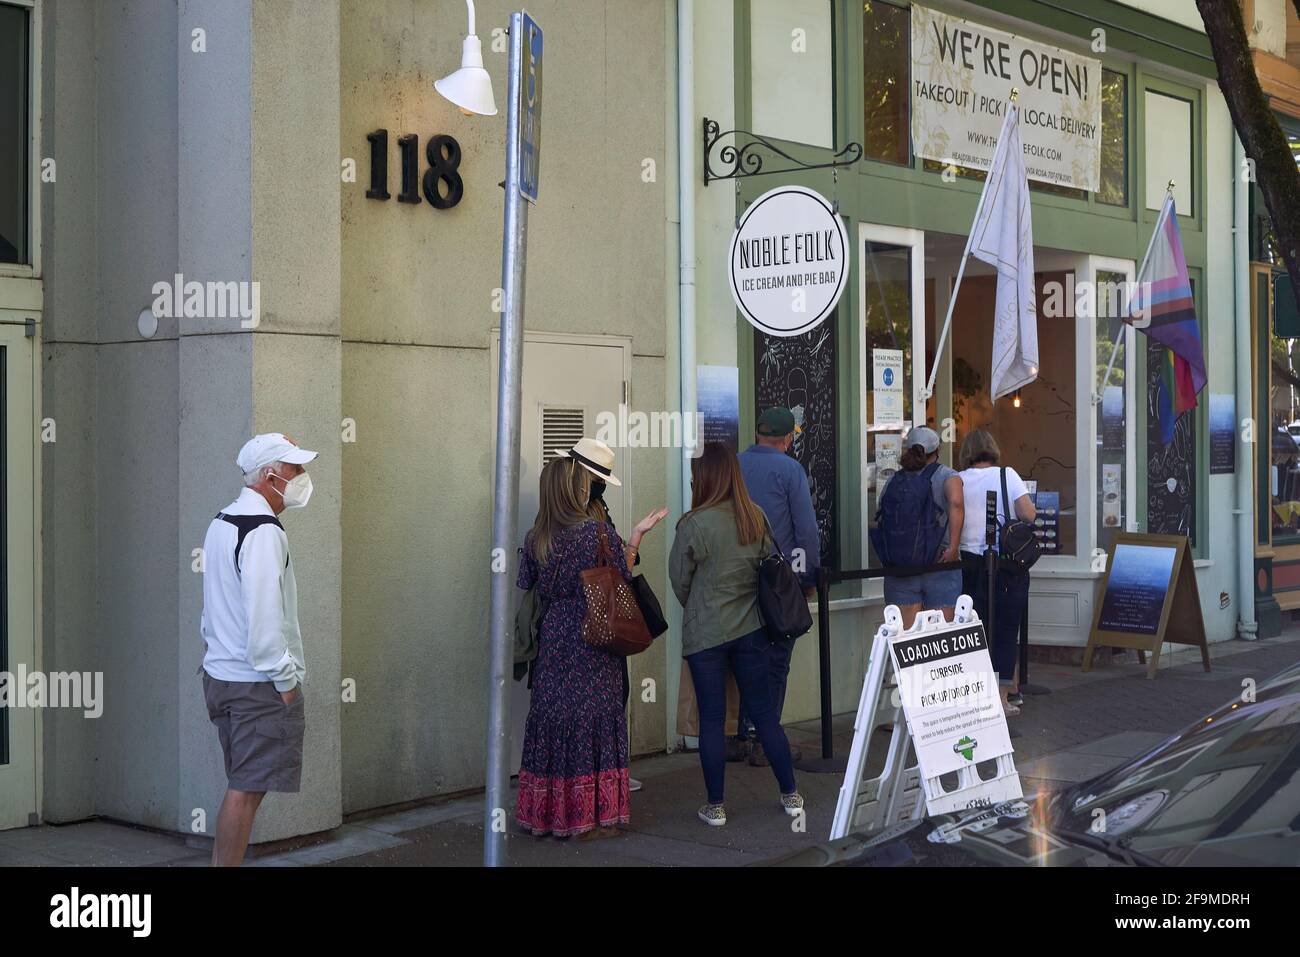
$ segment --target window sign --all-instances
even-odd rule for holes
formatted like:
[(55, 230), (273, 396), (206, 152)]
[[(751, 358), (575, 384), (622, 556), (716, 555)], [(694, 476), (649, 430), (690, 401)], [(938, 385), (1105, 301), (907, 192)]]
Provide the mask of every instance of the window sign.
[(913, 150), (924, 158), (984, 170), (990, 168), (1011, 89), (1018, 89), (1026, 175), (1032, 180), (1091, 191), (1098, 190), (1101, 168), (1102, 70), (1100, 61), (913, 4), (911, 8), (912, 115), (911, 122)]

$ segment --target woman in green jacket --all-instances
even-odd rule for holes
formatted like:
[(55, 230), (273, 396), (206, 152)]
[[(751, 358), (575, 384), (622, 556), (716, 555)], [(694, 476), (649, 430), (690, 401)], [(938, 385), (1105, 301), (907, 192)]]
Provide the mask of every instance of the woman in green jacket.
[(701, 456), (692, 461), (692, 509), (680, 519), (670, 558), (670, 574), (675, 594), (683, 607), (683, 655), (689, 667), (699, 706), (699, 752), (708, 798), (697, 814), (704, 823), (717, 827), (727, 823), (724, 807), (726, 672), (729, 668), (735, 677), (745, 709), (753, 722), (780, 789), (781, 808), (792, 817), (802, 813), (803, 800), (797, 791), (789, 745), (770, 693), (768, 643), (757, 605), (757, 567), (773, 548), (765, 516), (746, 491), (736, 455), (722, 443), (707, 443)]

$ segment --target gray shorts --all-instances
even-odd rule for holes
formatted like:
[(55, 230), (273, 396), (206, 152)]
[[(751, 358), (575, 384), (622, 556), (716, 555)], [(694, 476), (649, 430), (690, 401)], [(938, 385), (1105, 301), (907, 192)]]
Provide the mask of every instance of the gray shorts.
[(215, 678), (203, 671), (204, 694), (208, 713), (218, 732), (230, 789), (248, 792), (298, 792), (300, 788), (305, 727), (305, 706), (301, 689), (292, 703), (286, 706), (271, 682), (230, 682)]

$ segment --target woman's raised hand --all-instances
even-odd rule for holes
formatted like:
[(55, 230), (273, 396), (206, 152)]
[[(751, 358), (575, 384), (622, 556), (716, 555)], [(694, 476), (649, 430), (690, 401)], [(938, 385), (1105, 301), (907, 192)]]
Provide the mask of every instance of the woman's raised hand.
[(651, 530), (668, 515), (668, 511), (667, 507), (660, 507), (651, 511), (641, 520), (635, 526), (634, 531), (638, 537), (642, 536)]

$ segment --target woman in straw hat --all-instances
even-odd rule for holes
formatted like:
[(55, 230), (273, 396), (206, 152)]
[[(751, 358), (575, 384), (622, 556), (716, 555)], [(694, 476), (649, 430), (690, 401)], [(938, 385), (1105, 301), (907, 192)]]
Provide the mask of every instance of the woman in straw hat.
[[(589, 513), (593, 472), (578, 447), (548, 462), (541, 474), (538, 515), (523, 545), (517, 585), (525, 589), (535, 587), (545, 605), (523, 745), (516, 816), (519, 825), (534, 835), (612, 837), (630, 819), (627, 724), (623, 698), (623, 658), (587, 644), (580, 634), (586, 607), (579, 573), (596, 565), (600, 530), (605, 532), (615, 568), (629, 581), (646, 517), (625, 545), (611, 524), (593, 519)], [(603, 475), (607, 482), (618, 483), (611, 470)]]

